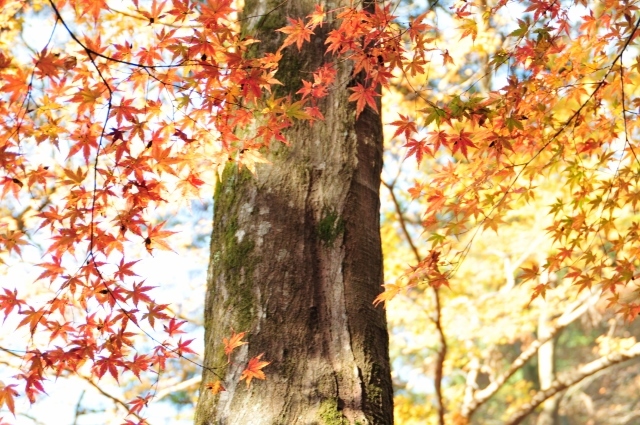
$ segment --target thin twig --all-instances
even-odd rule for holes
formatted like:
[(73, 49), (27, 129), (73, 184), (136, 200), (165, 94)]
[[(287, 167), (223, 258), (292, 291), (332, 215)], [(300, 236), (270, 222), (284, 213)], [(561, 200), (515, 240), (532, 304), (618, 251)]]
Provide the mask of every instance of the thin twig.
[[(437, 353), (435, 372), (435, 387), (439, 425), (444, 425), (445, 408), (442, 393), (442, 383), (444, 371), (444, 362), (446, 358), (447, 350), (447, 343), (443, 327), (441, 321), (441, 305), (439, 293), (439, 289), (432, 285), (429, 285), (432, 291), (435, 309), (432, 319), (436, 327), (440, 343)], [(417, 262), (420, 263), (423, 259), (418, 250), (407, 228), (403, 212), (394, 191), (395, 180), (391, 185), (383, 181), (383, 185), (389, 190), (401, 228), (406, 239), (411, 248)]]

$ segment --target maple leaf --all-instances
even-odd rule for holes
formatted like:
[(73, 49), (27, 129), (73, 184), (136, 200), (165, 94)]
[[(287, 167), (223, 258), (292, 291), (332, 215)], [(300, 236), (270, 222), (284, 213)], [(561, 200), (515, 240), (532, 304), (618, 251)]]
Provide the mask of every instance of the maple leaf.
[(420, 140), (410, 139), (403, 147), (410, 148), (406, 156), (407, 158), (413, 155), (415, 155), (418, 164), (419, 166), (421, 162), (425, 153), (433, 157), (434, 153), (425, 142), (424, 140)]
[[(110, 112), (110, 117), (115, 116), (118, 127), (121, 125), (123, 119), (124, 119), (130, 122), (135, 122), (136, 118), (135, 115), (141, 112), (137, 107), (131, 106), (135, 99), (125, 99), (117, 105), (112, 105), (112, 108)], [(122, 133), (118, 132), (114, 128), (114, 141), (122, 138)]]
[(300, 51), (304, 42), (310, 42), (310, 37), (313, 33), (313, 31), (305, 25), (302, 19), (295, 19), (287, 18), (289, 25), (285, 27), (278, 29), (277, 31), (288, 34), (283, 43), (280, 49), (281, 50), (285, 48), (290, 45), (295, 43), (299, 51)]
[(469, 137), (472, 133), (461, 130), (459, 134), (450, 136), (450, 140), (452, 143), (452, 153), (455, 154), (459, 149), (464, 157), (468, 160), (468, 148), (471, 147), (475, 148), (476, 146)]
[(94, 365), (93, 372), (98, 378), (102, 378), (107, 371), (118, 383), (118, 378), (119, 374), (117, 368), (123, 366), (123, 363), (119, 355), (113, 355), (108, 357), (100, 356), (100, 358), (95, 361)]
[(172, 0), (172, 4), (173, 8), (167, 11), (168, 14), (174, 16), (174, 22), (184, 22), (185, 19), (187, 19), (188, 15), (192, 13), (194, 5), (192, 1), (188, 0)]
[(537, 279), (540, 273), (539, 267), (536, 265), (534, 265), (530, 268), (521, 267), (522, 274), (519, 276), (523, 283), (524, 282), (534, 279)]
[(219, 380), (214, 381), (216, 382), (210, 382), (206, 383), (204, 387), (214, 395), (226, 390)]
[(125, 361), (125, 368), (129, 371), (133, 373), (140, 381), (140, 372), (147, 371), (152, 363), (152, 361), (149, 356), (136, 354), (132, 361)]
[(20, 69), (15, 73), (10, 74), (6, 73), (3, 73), (0, 83), (4, 83), (0, 87), (0, 91), (10, 94), (9, 101), (13, 103), (19, 100), (24, 94), (29, 92), (28, 87), (28, 74)]
[(4, 197), (10, 190), (14, 197), (14, 198), (19, 199), (19, 190), (23, 187), (23, 183), (19, 179), (6, 176), (0, 180), (0, 182), (3, 186), (2, 194), (0, 195), (0, 199), (4, 198)]
[(126, 291), (127, 293), (126, 300), (131, 299), (134, 305), (137, 307), (138, 302), (142, 301), (148, 303), (152, 301), (150, 297), (145, 293), (157, 287), (153, 286), (143, 286), (144, 280), (139, 283), (134, 283), (132, 291)]
[(39, 53), (38, 57), (35, 61), (35, 65), (38, 70), (37, 74), (40, 77), (58, 78), (59, 74), (60, 68), (62, 68), (62, 61), (56, 56), (50, 52), (49, 53), (46, 48)]
[(43, 320), (45, 312), (41, 310), (36, 310), (32, 307), (30, 307), (26, 310), (20, 311), (20, 315), (21, 314), (25, 316), (22, 320), (18, 325), (17, 328), (21, 327), (28, 324), (30, 332), (33, 336), (37, 327)]
[(375, 307), (383, 301), (386, 308), (387, 303), (392, 299), (399, 293), (406, 288), (400, 286), (395, 284), (384, 284), (382, 285), (385, 289), (385, 291), (381, 293), (377, 296), (373, 302)]
[(467, 36), (471, 36), (472, 40), (475, 41), (477, 34), (477, 24), (475, 20), (473, 19), (463, 19), (463, 24), (459, 27), (457, 29), (463, 30), (460, 40)]
[(125, 263), (123, 257), (119, 263), (118, 270), (114, 273), (114, 277), (118, 279), (124, 280), (126, 276), (138, 276), (131, 269), (131, 267), (141, 260), (137, 260)]
[(448, 50), (444, 50), (441, 54), (443, 59), (443, 65), (447, 66), (447, 63), (450, 63), (452, 65), (454, 65), (453, 59), (450, 55)]
[(163, 240), (177, 232), (162, 230), (162, 229), (166, 222), (162, 222), (155, 226), (149, 226), (148, 231), (148, 235), (145, 239), (145, 247), (148, 252), (151, 253), (153, 249), (157, 249), (164, 250), (173, 251), (166, 241)]
[(248, 363), (247, 367), (241, 374), (240, 380), (246, 379), (247, 387), (250, 387), (251, 380), (255, 378), (263, 380), (267, 379), (262, 369), (271, 363), (266, 361), (260, 361), (264, 353), (262, 353), (257, 356), (250, 359)]
[(175, 336), (174, 335), (186, 333), (185, 331), (178, 329), (182, 326), (188, 322), (184, 321), (179, 321), (175, 319), (177, 318), (171, 318), (168, 324), (163, 326), (164, 331), (168, 333), (170, 337), (171, 336)]
[(151, 11), (149, 12), (142, 10), (137, 10), (141, 15), (148, 19), (150, 25), (154, 24), (159, 19), (160, 19), (166, 15), (161, 14), (162, 11), (166, 2), (157, 3), (157, 0), (153, 0), (151, 7)]
[(410, 117), (400, 114), (399, 113), (400, 119), (395, 121), (390, 124), (397, 127), (398, 127), (394, 133), (392, 137), (394, 138), (404, 133), (405, 138), (409, 139), (412, 134), (417, 132), (417, 127), (415, 122), (411, 121)]
[(235, 331), (232, 331), (232, 334), (230, 338), (223, 338), (224, 350), (225, 353), (228, 357), (228, 362), (230, 362), (230, 356), (234, 349), (248, 343), (240, 340), (245, 336), (245, 332), (236, 333)]
[(0, 407), (5, 406), (11, 413), (15, 415), (15, 405), (14, 398), (18, 396), (18, 392), (14, 388), (18, 385), (14, 384), (6, 385), (0, 381)]
[(152, 328), (155, 326), (155, 319), (167, 319), (170, 317), (164, 312), (167, 308), (169, 304), (157, 304), (153, 302), (150, 302), (147, 307), (148, 310), (146, 314), (145, 312), (142, 317), (143, 320), (148, 320)]
[(3, 287), (4, 295), (0, 294), (0, 310), (3, 310), (4, 316), (3, 322), (16, 306), (19, 312), (21, 309), (21, 305), (26, 305), (26, 302), (22, 300), (17, 297), (17, 290), (10, 291), (10, 290)]
[(545, 298), (547, 289), (549, 289), (549, 286), (545, 284), (539, 284), (534, 287), (529, 303), (528, 302), (527, 306), (530, 306), (533, 301), (538, 297), (541, 296), (544, 301)]
[(145, 397), (141, 397), (139, 396), (134, 400), (127, 403), (132, 406), (129, 409), (129, 413), (135, 415), (137, 415), (143, 408), (148, 406), (148, 403), (152, 397), (152, 395), (148, 393)]
[(377, 114), (378, 110), (376, 103), (375, 97), (379, 97), (380, 95), (374, 87), (365, 87), (361, 84), (357, 83), (356, 87), (349, 88), (349, 90), (353, 91), (348, 100), (351, 101), (356, 101), (356, 116), (357, 118), (364, 109), (366, 105), (369, 105)]
[(79, 0), (81, 1), (74, 2), (78, 10), (79, 15), (88, 14), (93, 17), (95, 23), (97, 23), (101, 12), (104, 10), (110, 10), (105, 0)]
[(5, 234), (0, 236), (0, 244), (4, 244), (4, 250), (10, 254), (14, 250), (20, 257), (22, 253), (21, 250), (21, 245), (29, 245), (29, 243), (23, 239), (25, 235), (23, 232), (17, 231), (9, 231)]
[(315, 9), (312, 13), (307, 16), (309, 18), (309, 22), (307, 26), (314, 28), (319, 25), (321, 28), (324, 21), (326, 14), (322, 5), (315, 5)]
[(182, 338), (178, 341), (176, 351), (181, 357), (184, 354), (196, 354), (196, 353), (193, 349), (189, 348), (189, 346), (194, 340), (195, 339), (191, 339), (184, 341), (183, 342)]

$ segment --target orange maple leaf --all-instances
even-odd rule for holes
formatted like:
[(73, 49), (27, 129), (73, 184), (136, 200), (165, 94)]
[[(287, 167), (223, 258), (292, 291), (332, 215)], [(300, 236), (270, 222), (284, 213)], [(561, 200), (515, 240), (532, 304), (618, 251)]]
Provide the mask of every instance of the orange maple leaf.
[(375, 97), (380, 96), (376, 91), (374, 87), (365, 87), (359, 83), (354, 87), (348, 89), (354, 92), (350, 96), (348, 100), (351, 101), (356, 101), (356, 116), (359, 116), (364, 109), (367, 104), (377, 113), (378, 111), (375, 99)]
[(5, 405), (11, 413), (15, 415), (15, 408), (14, 397), (18, 396), (18, 392), (13, 388), (17, 386), (15, 384), (7, 385), (6, 386), (0, 381), (0, 407)]
[(447, 66), (447, 63), (452, 63), (450, 64), (454, 65), (453, 59), (450, 55), (448, 49), (444, 51), (441, 54), (443, 58), (443, 65)]
[(261, 369), (265, 367), (271, 363), (269, 362), (260, 360), (264, 353), (262, 353), (257, 356), (250, 359), (246, 369), (241, 374), (240, 380), (246, 379), (247, 387), (249, 387), (252, 379), (255, 378), (265, 380), (266, 378), (265, 374)]
[(315, 28), (318, 24), (321, 28), (324, 21), (326, 14), (321, 5), (315, 5), (315, 9), (313, 13), (310, 14), (306, 17), (310, 18), (308, 23), (307, 25), (312, 28)]
[(313, 33), (313, 31), (306, 27), (302, 19), (295, 19), (287, 18), (289, 22), (288, 26), (278, 29), (277, 31), (288, 34), (281, 48), (282, 49), (290, 45), (295, 43), (299, 50), (301, 50), (302, 45), (305, 41), (310, 42), (310, 37)]
[(217, 394), (221, 392), (226, 390), (219, 380), (214, 381), (216, 382), (209, 382), (205, 384), (205, 388), (210, 391), (214, 394)]
[(230, 338), (223, 338), (224, 350), (225, 354), (228, 356), (228, 360), (230, 363), (230, 356), (234, 349), (248, 343), (240, 340), (245, 336), (245, 332), (236, 333), (233, 330)]

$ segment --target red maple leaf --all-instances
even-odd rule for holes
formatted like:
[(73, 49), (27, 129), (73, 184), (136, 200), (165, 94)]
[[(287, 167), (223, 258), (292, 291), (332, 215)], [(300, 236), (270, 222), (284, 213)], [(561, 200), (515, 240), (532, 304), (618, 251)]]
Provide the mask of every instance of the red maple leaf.
[(418, 164), (419, 166), (421, 162), (425, 153), (433, 157), (434, 153), (425, 142), (424, 139), (420, 140), (410, 139), (403, 147), (409, 148), (406, 157), (411, 157), (409, 156), (415, 155)]
[(461, 130), (459, 134), (457, 135), (450, 136), (450, 140), (452, 143), (452, 153), (455, 154), (459, 149), (464, 157), (468, 160), (468, 148), (471, 147), (476, 148), (476, 146), (473, 142), (469, 137), (472, 133)]
[(377, 92), (374, 87), (365, 87), (361, 84), (357, 83), (356, 87), (349, 88), (349, 90), (353, 91), (348, 100), (351, 101), (356, 101), (356, 118), (363, 111), (366, 105), (369, 105), (375, 112), (379, 112), (378, 111), (375, 98), (381, 95)]
[(150, 254), (154, 248), (165, 250), (172, 251), (171, 247), (167, 243), (164, 239), (177, 232), (162, 230), (163, 225), (164, 226), (165, 222), (161, 222), (156, 226), (149, 226), (148, 231), (148, 235), (145, 239), (145, 247)]

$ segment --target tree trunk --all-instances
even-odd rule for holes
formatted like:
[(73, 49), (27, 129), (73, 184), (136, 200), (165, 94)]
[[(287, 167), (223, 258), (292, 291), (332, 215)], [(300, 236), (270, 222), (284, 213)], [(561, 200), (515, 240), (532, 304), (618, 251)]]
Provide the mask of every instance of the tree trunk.
[[(541, 391), (548, 390), (553, 384), (556, 378), (555, 367), (555, 339), (553, 338), (540, 346), (538, 350), (538, 373)], [(557, 420), (560, 397), (555, 396), (543, 402), (542, 409), (536, 421), (536, 425), (555, 425)], [(540, 312), (538, 323), (538, 338), (541, 340), (549, 338), (554, 330), (549, 315), (549, 306), (543, 301), (541, 301)], [(539, 279), (539, 284), (546, 285), (549, 283), (549, 273), (542, 273)], [(545, 259), (540, 253), (539, 264), (544, 264)]]
[[(540, 346), (538, 350), (538, 372), (541, 390), (548, 390), (552, 385), (556, 378), (555, 369), (555, 340), (553, 338)], [(556, 425), (560, 398), (558, 395), (545, 401), (542, 406), (542, 409), (537, 418), (536, 425)], [(538, 323), (538, 339), (544, 339), (549, 338), (553, 329), (549, 316), (548, 307), (545, 305), (541, 307), (541, 311)]]
[[(354, 105), (348, 102), (348, 86), (354, 84), (350, 62), (337, 63), (339, 84), (320, 105), (326, 119), (311, 126), (303, 122), (287, 133), (291, 146), (276, 146), (269, 155), (271, 164), (260, 167), (255, 176), (230, 164), (216, 188), (210, 263), (205, 308), (205, 364), (224, 378), (225, 391), (215, 396), (203, 386), (217, 378), (205, 369), (196, 415), (196, 424), (393, 424), (393, 410), (385, 310), (373, 307), (372, 300), (379, 294), (383, 280), (379, 219), (379, 191), (382, 162), (382, 129), (380, 117), (368, 108), (356, 120)], [(246, 0), (244, 11), (243, 31), (260, 40), (256, 54), (275, 51), (284, 36), (274, 30), (286, 25), (285, 17), (304, 17), (313, 11), (316, 1)], [(327, 60), (324, 41), (329, 28), (325, 25), (299, 53), (293, 45), (286, 49), (277, 78), (284, 84), (280, 95), (298, 91), (301, 78), (311, 78), (309, 73)], [(271, 364), (265, 368), (267, 381), (253, 381), (249, 389), (238, 379), (249, 358), (262, 353)], [(232, 363), (228, 365), (221, 340), (233, 331), (247, 331), (247, 344), (236, 350)], [(325, 4), (326, 11), (340, 4)]]

